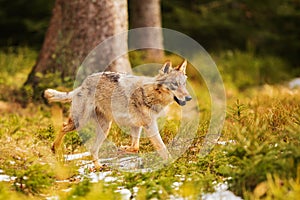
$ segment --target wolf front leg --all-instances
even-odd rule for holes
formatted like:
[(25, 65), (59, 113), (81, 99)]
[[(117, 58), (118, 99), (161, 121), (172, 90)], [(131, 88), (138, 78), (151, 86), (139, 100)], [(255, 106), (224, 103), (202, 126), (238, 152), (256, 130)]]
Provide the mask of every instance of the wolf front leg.
[(150, 140), (156, 150), (161, 157), (166, 161), (170, 160), (172, 158), (167, 148), (162, 140), (162, 139), (159, 133), (158, 127), (156, 122), (157, 121), (153, 122), (152, 123), (149, 127), (145, 127), (146, 132), (147, 136)]

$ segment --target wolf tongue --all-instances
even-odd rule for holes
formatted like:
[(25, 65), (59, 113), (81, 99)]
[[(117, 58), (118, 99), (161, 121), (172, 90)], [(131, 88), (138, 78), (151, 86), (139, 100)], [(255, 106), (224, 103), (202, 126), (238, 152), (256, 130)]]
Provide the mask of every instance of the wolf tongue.
[(176, 96), (174, 96), (174, 100), (181, 106), (183, 106), (187, 103), (184, 101), (179, 100)]

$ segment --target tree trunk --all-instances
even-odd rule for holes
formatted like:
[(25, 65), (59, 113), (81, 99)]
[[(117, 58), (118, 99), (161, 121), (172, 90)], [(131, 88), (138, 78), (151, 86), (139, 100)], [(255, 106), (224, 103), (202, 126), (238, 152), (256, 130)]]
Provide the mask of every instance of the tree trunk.
[[(89, 52), (101, 42), (114, 35), (128, 30), (127, 0), (56, 0), (53, 11), (51, 20), (36, 64), (33, 68), (25, 84), (32, 86), (35, 93), (42, 89), (41, 83), (44, 75), (48, 73), (54, 73), (59, 74), (61, 79), (71, 78), (74, 79), (78, 68)], [(115, 71), (131, 72), (130, 64), (126, 53), (109, 66), (108, 70)], [(121, 45), (116, 44), (103, 50), (101, 57), (107, 58), (112, 53), (119, 48), (124, 48), (127, 53), (127, 38), (124, 37)]]
[[(152, 27), (157, 27), (161, 28), (161, 13), (160, 0), (129, 0), (130, 12), (130, 22), (131, 28)], [(162, 31), (156, 32), (143, 32), (143, 35), (140, 35), (135, 38), (136, 42), (146, 47), (149, 46), (153, 46), (150, 44), (154, 44), (161, 49), (163, 49), (163, 40)], [(154, 49), (145, 49), (145, 56), (147, 60), (162, 61), (164, 54), (164, 50)]]

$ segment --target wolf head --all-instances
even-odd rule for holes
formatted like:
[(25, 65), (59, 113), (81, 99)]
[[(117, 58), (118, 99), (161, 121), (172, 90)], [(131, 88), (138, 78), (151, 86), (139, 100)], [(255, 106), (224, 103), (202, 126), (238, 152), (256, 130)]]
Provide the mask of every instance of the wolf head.
[(186, 88), (186, 79), (187, 81), (186, 70), (187, 62), (185, 59), (182, 63), (174, 68), (172, 67), (172, 63), (169, 61), (166, 62), (160, 70), (159, 74), (156, 78), (156, 79), (161, 86), (172, 94), (174, 99), (180, 106), (184, 106), (186, 103), (186, 101), (190, 101), (192, 98)]

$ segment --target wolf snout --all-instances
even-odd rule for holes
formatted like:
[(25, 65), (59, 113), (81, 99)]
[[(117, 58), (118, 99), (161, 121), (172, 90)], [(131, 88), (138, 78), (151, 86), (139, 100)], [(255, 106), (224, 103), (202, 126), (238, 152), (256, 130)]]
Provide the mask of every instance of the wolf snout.
[(182, 106), (186, 105), (186, 101), (183, 101), (179, 100), (179, 102), (178, 102), (180, 106)]
[(185, 100), (181, 100), (175, 96), (174, 95), (174, 99), (180, 106), (184, 106), (186, 103), (186, 101)]
[(193, 99), (192, 98), (191, 96), (186, 96), (185, 99), (185, 101), (189, 101)]

